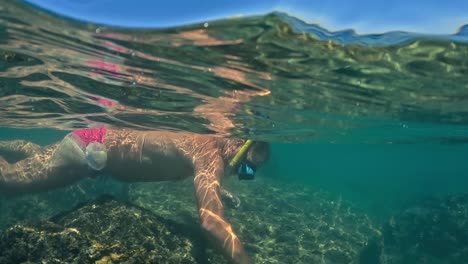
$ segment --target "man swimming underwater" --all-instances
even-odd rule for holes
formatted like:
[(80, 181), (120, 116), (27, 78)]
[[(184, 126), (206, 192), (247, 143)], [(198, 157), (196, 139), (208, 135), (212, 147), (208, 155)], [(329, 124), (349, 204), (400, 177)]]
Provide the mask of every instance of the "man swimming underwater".
[[(237, 173), (240, 179), (252, 178), (257, 168), (268, 159), (269, 147), (267, 143), (182, 132), (158, 131), (142, 131), (127, 129), (102, 128), (97, 128), (76, 130), (67, 135), (60, 143), (42, 148), (30, 142), (19, 140), (0, 143), (0, 177), (0, 192), (9, 193), (28, 193), (36, 191), (44, 191), (69, 185), (81, 179), (103, 173), (122, 181), (133, 182), (178, 180), (193, 177), (199, 216), (202, 228), (217, 245), (221, 246), (225, 254), (233, 261), (240, 264), (250, 263), (250, 259), (238, 237), (224, 216), (221, 195), (225, 193), (221, 186), (222, 177)], [(209, 72), (215, 76), (241, 84), (246, 89), (226, 91), (223, 96), (217, 97), (197, 95), (203, 104), (195, 107), (193, 113), (195, 117), (201, 117), (208, 120), (209, 129), (221, 136), (228, 135), (235, 126), (230, 118), (239, 108), (240, 103), (249, 102), (253, 97), (270, 95), (269, 91), (251, 82), (246, 72), (234, 68), (217, 66), (209, 68)], [(111, 116), (113, 111), (140, 114), (146, 110), (121, 105), (117, 102), (103, 98), (96, 98), (95, 103), (106, 108)], [(106, 71), (112, 66), (112, 72), (122, 72), (121, 65), (111, 65), (103, 60), (93, 59), (88, 63), (93, 67), (104, 65)], [(206, 39), (212, 41), (204, 32), (198, 30), (180, 38)], [(250, 70), (247, 72), (265, 80), (272, 80), (269, 74)], [(141, 75), (133, 77), (141, 82), (152, 83), (153, 79)], [(173, 91), (183, 94), (188, 93), (184, 88), (173, 86)], [(131, 72), (123, 71), (124, 75), (131, 76)]]
[[(96, 128), (76, 130), (66, 136), (60, 143), (43, 148), (30, 142), (20, 140), (0, 142), (0, 152), (6, 159), (0, 158), (0, 192), (17, 193), (27, 193), (37, 191), (44, 191), (68, 185), (86, 177), (102, 172), (122, 181), (132, 182), (178, 180), (193, 176), (201, 226), (235, 263), (251, 263), (242, 244), (229, 223), (224, 217), (220, 191), (222, 177), (236, 172), (240, 178), (252, 178), (256, 168), (268, 159), (269, 148), (267, 143), (222, 138), (208, 135), (193, 134), (185, 132), (141, 131), (125, 129)], [(24, 158), (13, 163), (8, 162), (19, 158)]]

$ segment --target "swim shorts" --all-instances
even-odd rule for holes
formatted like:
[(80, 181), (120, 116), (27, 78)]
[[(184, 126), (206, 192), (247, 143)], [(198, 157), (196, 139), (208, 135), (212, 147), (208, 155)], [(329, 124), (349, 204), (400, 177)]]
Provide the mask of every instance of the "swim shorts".
[(75, 140), (80, 146), (85, 154), (88, 165), (91, 168), (98, 171), (103, 169), (105, 167), (107, 160), (107, 151), (104, 143), (106, 132), (106, 128), (93, 128), (91, 129), (82, 129), (74, 130), (71, 134)]

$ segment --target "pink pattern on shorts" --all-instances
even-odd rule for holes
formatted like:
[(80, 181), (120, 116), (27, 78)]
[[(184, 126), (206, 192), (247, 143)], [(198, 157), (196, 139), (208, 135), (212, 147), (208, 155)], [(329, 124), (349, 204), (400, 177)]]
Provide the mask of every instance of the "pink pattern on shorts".
[(104, 143), (104, 140), (106, 132), (106, 128), (95, 128), (91, 129), (81, 129), (75, 130), (71, 133), (81, 139), (81, 144), (85, 147), (89, 145), (89, 144), (93, 142)]

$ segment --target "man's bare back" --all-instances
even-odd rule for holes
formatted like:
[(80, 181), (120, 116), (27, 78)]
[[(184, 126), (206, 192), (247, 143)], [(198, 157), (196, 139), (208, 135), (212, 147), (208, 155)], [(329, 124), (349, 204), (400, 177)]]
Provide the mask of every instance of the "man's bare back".
[[(227, 165), (245, 144), (243, 140), (222, 138), (206, 135), (201, 135), (183, 132), (153, 131), (140, 131), (125, 129), (103, 129), (99, 130), (84, 130), (69, 134), (61, 143), (41, 149), (36, 145), (23, 141), (0, 143), (0, 151), (21, 152), (28, 157), (12, 164), (0, 158), (0, 191), (17, 192), (28, 192), (46, 190), (67, 185), (98, 172), (96, 166), (103, 165), (99, 172), (105, 173), (120, 180), (129, 182), (178, 180), (193, 177), (201, 224), (202, 227), (209, 235), (235, 263), (251, 263), (239, 239), (224, 216), (220, 190), (222, 178), (233, 169)], [(268, 145), (264, 143), (255, 143), (242, 160), (254, 167), (260, 166), (268, 157)], [(104, 154), (95, 156), (89, 147), (95, 145), (99, 147), (95, 153)], [(90, 161), (89, 157), (97, 159)]]

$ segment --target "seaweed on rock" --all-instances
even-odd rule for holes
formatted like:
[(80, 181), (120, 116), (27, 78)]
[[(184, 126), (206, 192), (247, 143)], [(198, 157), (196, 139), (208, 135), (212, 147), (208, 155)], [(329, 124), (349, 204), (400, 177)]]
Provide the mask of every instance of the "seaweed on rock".
[(412, 263), (420, 263), (455, 264), (468, 262), (468, 194), (462, 194), (458, 195), (450, 195), (443, 198), (433, 198), (423, 200), (420, 204), (405, 210), (398, 215), (390, 219), (383, 229), (383, 237), (384, 241), (383, 252), (381, 260), (381, 264)]
[(122, 203), (108, 197), (104, 197), (82, 205), (74, 209), (32, 226), (16, 225), (3, 232), (0, 236), (0, 263), (42, 262), (49, 263), (110, 263), (114, 262), (139, 263), (197, 263), (197, 248), (193, 245), (194, 238), (179, 230), (185, 230), (175, 223), (156, 216), (147, 210), (131, 205)]

